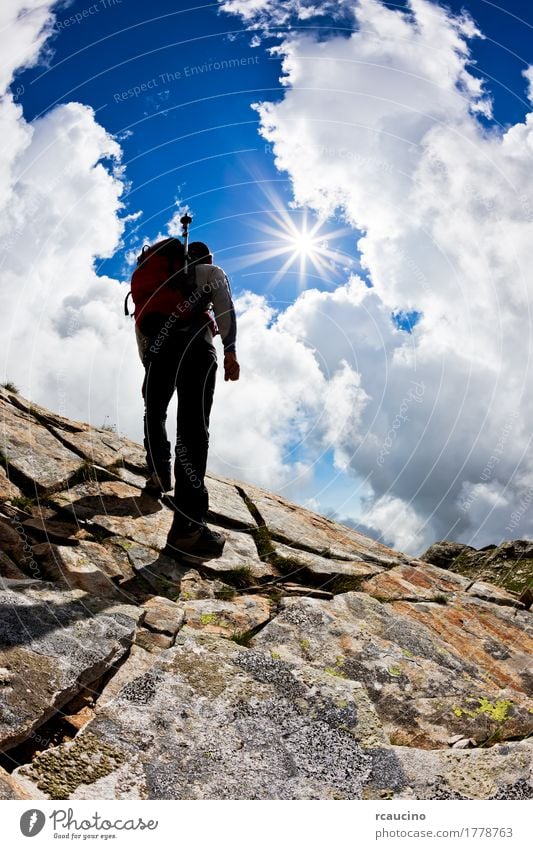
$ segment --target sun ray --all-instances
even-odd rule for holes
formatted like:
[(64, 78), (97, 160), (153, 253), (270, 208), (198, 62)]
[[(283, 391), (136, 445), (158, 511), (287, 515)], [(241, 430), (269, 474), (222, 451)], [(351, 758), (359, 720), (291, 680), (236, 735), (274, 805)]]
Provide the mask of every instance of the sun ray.
[(253, 243), (264, 245), (263, 249), (243, 256), (237, 263), (236, 268), (248, 268), (276, 258), (283, 258), (283, 263), (273, 275), (270, 288), (279, 283), (288, 272), (295, 267), (298, 278), (298, 286), (300, 290), (305, 289), (307, 276), (323, 278), (327, 281), (354, 266), (354, 257), (329, 247), (331, 242), (354, 232), (348, 227), (340, 227), (330, 230), (325, 230), (323, 220), (319, 218), (310, 224), (308, 209), (290, 211), (272, 194), (267, 196), (272, 205), (267, 214), (267, 220), (253, 221), (253, 226), (268, 238), (263, 242)]

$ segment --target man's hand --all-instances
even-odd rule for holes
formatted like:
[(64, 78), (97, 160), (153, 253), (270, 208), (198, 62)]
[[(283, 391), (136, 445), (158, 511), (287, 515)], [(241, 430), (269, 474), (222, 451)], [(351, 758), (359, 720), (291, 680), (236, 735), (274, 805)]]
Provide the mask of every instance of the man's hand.
[(225, 381), (231, 380), (232, 381), (239, 380), (240, 368), (235, 352), (226, 352), (224, 355), (224, 377)]

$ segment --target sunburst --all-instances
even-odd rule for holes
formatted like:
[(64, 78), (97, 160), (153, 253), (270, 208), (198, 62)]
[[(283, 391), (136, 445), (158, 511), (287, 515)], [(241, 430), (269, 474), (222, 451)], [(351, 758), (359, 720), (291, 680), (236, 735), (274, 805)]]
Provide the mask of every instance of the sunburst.
[(253, 244), (262, 248), (242, 255), (233, 266), (235, 270), (249, 268), (274, 259), (279, 258), (281, 262), (280, 266), (271, 276), (270, 289), (278, 284), (286, 275), (297, 273), (299, 289), (305, 288), (309, 278), (329, 280), (353, 267), (354, 259), (331, 245), (334, 240), (353, 232), (351, 228), (345, 227), (328, 230), (323, 220), (318, 219), (310, 225), (308, 210), (290, 210), (277, 203), (275, 208), (267, 209), (263, 220), (255, 222), (254, 226), (267, 237)]

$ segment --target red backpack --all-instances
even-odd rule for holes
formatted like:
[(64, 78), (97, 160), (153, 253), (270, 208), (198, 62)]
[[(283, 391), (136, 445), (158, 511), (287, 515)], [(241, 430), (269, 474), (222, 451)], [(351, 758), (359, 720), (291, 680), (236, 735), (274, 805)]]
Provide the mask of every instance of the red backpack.
[(169, 315), (176, 315), (178, 322), (190, 323), (194, 316), (205, 309), (205, 298), (195, 297), (196, 288), (194, 266), (186, 275), (183, 271), (183, 246), (176, 238), (167, 238), (151, 246), (144, 246), (137, 260), (137, 266), (131, 278), (131, 292), (126, 296), (124, 308), (125, 314), (129, 315), (127, 301), (130, 293), (135, 306), (134, 315), (137, 327), (144, 335), (153, 335)]

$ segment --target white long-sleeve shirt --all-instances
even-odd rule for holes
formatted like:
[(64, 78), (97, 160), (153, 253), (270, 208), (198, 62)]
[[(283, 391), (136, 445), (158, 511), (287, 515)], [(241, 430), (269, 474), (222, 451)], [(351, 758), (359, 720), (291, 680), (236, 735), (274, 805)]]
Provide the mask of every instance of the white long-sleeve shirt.
[[(236, 319), (229, 280), (223, 269), (218, 266), (210, 264), (197, 264), (195, 268), (195, 278), (196, 290), (203, 293), (209, 290), (215, 318), (222, 341), (225, 353), (235, 351), (236, 339)], [(139, 354), (142, 360), (150, 341), (136, 326), (136, 336)], [(212, 342), (213, 335), (210, 327), (206, 327), (206, 339)], [(184, 325), (183, 330), (189, 329), (190, 325)]]

